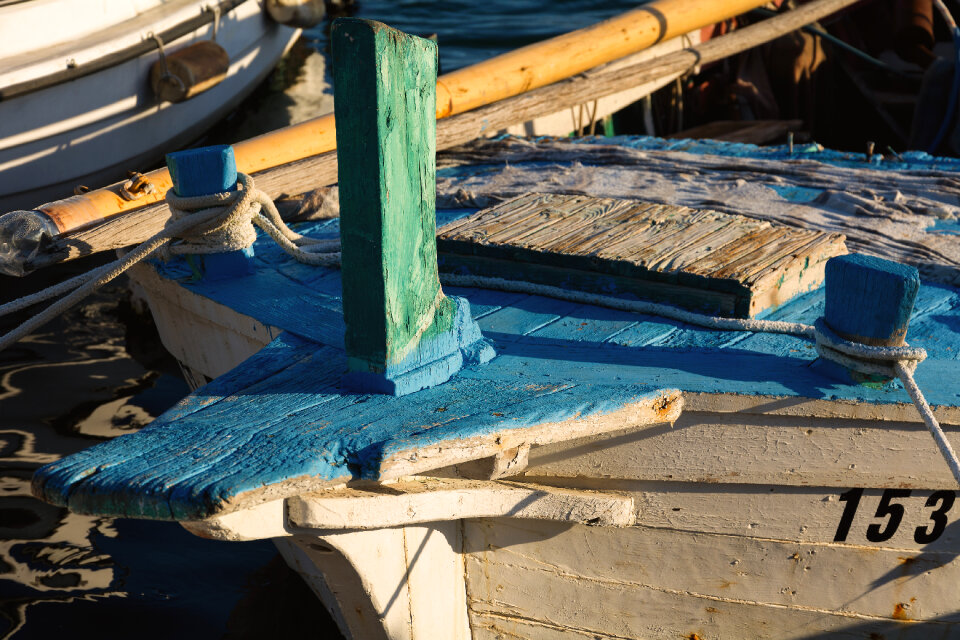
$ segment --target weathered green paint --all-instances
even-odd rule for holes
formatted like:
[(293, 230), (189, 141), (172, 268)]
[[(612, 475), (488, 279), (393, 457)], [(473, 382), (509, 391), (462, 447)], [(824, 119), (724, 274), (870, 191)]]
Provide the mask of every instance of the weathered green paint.
[(345, 342), (350, 370), (383, 373), (417, 347), (421, 339), (451, 329), (456, 311), (455, 304), (441, 295), (437, 268), (435, 234), (435, 121), (437, 46), (431, 41), (401, 33), (379, 22), (357, 19), (340, 19), (334, 23), (332, 33), (339, 174), (340, 178), (343, 299), (346, 328)]

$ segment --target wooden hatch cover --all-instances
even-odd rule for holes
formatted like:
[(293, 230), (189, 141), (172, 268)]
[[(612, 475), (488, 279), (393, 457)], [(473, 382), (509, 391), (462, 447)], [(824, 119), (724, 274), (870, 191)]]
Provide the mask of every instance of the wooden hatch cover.
[(822, 284), (827, 258), (847, 253), (843, 235), (787, 226), (737, 215), (672, 205), (578, 195), (535, 194), (526, 194), (445, 225), (438, 232), (439, 261), (443, 271), (528, 281), (599, 293), (632, 295), (642, 299), (669, 303), (697, 311), (735, 317), (754, 317)]

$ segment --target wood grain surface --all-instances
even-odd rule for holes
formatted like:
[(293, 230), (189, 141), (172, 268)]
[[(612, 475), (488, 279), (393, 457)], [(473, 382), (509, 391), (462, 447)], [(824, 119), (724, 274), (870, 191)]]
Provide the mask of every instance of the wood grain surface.
[[(696, 210), (681, 206), (585, 196), (535, 193), (522, 196), (450, 223), (438, 230), (438, 246), (443, 270), (542, 282), (549, 285), (634, 295), (710, 313), (746, 317), (756, 316), (822, 283), (826, 259), (846, 252), (842, 236), (797, 228), (710, 210)], [(550, 268), (527, 271), (530, 264)]]

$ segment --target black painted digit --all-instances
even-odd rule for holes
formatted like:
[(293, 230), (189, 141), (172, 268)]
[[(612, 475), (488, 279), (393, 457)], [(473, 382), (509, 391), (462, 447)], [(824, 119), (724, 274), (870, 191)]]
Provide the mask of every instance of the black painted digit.
[(847, 503), (842, 514), (834, 539), (835, 542), (842, 542), (846, 540), (848, 534), (864, 490), (861, 488), (852, 488), (839, 496), (839, 501)]
[(929, 532), (926, 526), (917, 527), (914, 534), (914, 539), (917, 544), (927, 544), (933, 542), (941, 536), (947, 525), (947, 513), (952, 507), (955, 501), (955, 492), (947, 490), (935, 491), (930, 495), (925, 504), (926, 507), (933, 507), (939, 502), (940, 506), (929, 515), (934, 524)]
[(866, 536), (869, 542), (883, 542), (889, 540), (894, 534), (902, 521), (904, 513), (903, 505), (890, 503), (892, 499), (907, 498), (912, 494), (910, 489), (886, 489), (883, 493), (875, 515), (876, 518), (883, 518), (889, 515), (890, 517), (885, 528), (881, 529), (881, 525), (877, 523), (868, 526)]

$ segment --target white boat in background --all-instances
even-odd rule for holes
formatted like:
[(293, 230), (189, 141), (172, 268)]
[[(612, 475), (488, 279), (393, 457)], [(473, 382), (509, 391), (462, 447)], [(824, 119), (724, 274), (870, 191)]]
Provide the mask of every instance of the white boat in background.
[[(188, 0), (9, 0), (0, 2), (0, 210), (31, 206), (68, 195), (80, 184), (100, 185), (123, 177), (129, 170), (143, 170), (167, 151), (186, 145), (228, 112), (264, 78), (299, 35), (299, 29), (278, 23), (276, 16), (289, 23), (290, 6), (322, 7), (322, 3)], [(150, 84), (151, 71), (159, 62), (160, 73), (173, 67), (174, 54), (204, 41), (215, 41), (217, 46), (207, 44), (193, 70), (201, 72), (194, 93), (180, 103), (160, 99)], [(210, 50), (221, 59), (210, 60)], [(183, 89), (182, 81), (172, 80)]]

